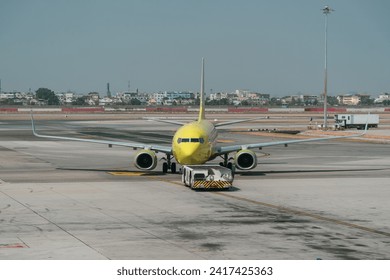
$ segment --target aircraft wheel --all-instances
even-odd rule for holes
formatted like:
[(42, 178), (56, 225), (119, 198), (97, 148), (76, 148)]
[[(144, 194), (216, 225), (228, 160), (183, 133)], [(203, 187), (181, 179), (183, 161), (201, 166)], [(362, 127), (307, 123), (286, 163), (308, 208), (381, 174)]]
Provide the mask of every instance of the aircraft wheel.
[(163, 173), (167, 173), (168, 171), (168, 165), (165, 161), (162, 166), (162, 171)]
[(171, 173), (175, 174), (176, 172), (176, 163), (172, 163), (171, 166)]
[(233, 166), (232, 162), (230, 162), (227, 164), (227, 168), (231, 169), (232, 170), (233, 170)]

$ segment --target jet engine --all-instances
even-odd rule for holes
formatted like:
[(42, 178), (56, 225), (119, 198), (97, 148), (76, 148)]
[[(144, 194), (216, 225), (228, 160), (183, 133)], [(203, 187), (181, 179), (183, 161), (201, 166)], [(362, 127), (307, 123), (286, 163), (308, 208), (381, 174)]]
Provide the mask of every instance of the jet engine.
[(157, 158), (156, 153), (150, 150), (142, 150), (138, 152), (135, 157), (135, 163), (134, 163), (137, 168), (143, 170), (152, 170), (156, 167), (157, 163)]
[(236, 153), (234, 159), (236, 167), (241, 170), (249, 170), (255, 168), (257, 165), (257, 157), (255, 153), (253, 151), (246, 149), (247, 150), (242, 150)]

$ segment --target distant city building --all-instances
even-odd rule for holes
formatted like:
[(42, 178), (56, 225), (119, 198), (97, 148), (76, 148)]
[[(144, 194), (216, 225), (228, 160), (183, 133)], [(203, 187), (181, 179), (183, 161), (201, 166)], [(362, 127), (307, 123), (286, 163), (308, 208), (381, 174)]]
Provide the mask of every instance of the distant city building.
[(177, 91), (171, 92), (164, 91), (164, 97), (168, 98), (169, 100), (180, 99), (190, 99), (194, 97), (194, 94), (191, 92), (185, 91), (175, 92)]
[(187, 103), (189, 102), (184, 100), (194, 99), (194, 93), (186, 91), (178, 91), (180, 92), (172, 91), (164, 91), (166, 92), (161, 92), (153, 93), (150, 98), (150, 103), (157, 104), (171, 105), (179, 103), (180, 104)]
[(234, 104), (237, 104), (245, 102), (250, 105), (264, 105), (269, 103), (270, 101), (270, 95), (251, 91), (249, 90), (236, 90), (235, 93), (235, 98), (232, 100)]
[(124, 100), (129, 100), (138, 98), (138, 92), (123, 92), (121, 95)]
[(210, 96), (210, 100), (215, 100), (228, 99), (229, 97), (229, 93), (219, 92), (215, 93), (211, 93)]
[(0, 93), (0, 99), (13, 99), (15, 98), (15, 94), (13, 93)]
[(374, 103), (383, 103), (385, 101), (390, 100), (390, 95), (389, 93), (386, 93), (379, 95), (379, 97), (374, 100)]
[(128, 92), (130, 91), (125, 92), (121, 92), (117, 93), (115, 98), (112, 98), (114, 102), (114, 103), (118, 104), (122, 102), (124, 104), (134, 104), (133, 100), (137, 100), (142, 104), (147, 104), (150, 98), (150, 95), (146, 93), (139, 93), (137, 88), (137, 91), (135, 92)]
[[(199, 95), (189, 91), (169, 91), (150, 93), (140, 93), (137, 88), (136, 92), (125, 91), (116, 93), (114, 96), (100, 99), (98, 92), (91, 92), (86, 95), (78, 95), (72, 92), (55, 93), (60, 100), (60, 104), (69, 105), (79, 103), (82, 101), (91, 106), (115, 104), (116, 105), (153, 105), (157, 106), (162, 105), (179, 105), (186, 106), (195, 104)], [(245, 89), (239, 89), (229, 93), (225, 92), (211, 92), (207, 99), (207, 104), (212, 105), (259, 106), (317, 106), (322, 100), (322, 95), (302, 94), (291, 95), (283, 97), (275, 97), (271, 98), (270, 94), (260, 93)], [(390, 93), (384, 93), (374, 100), (369, 94), (341, 94), (336, 97), (332, 97), (332, 102), (328, 99), (329, 104), (338, 104), (346, 106), (354, 106), (358, 105), (362, 106), (376, 104), (382, 104), (383, 102), (387, 105), (390, 100)], [(0, 92), (0, 105), (34, 105), (43, 106), (48, 104), (45, 100), (36, 100), (34, 92), (30, 90), (29, 92), (21, 92), (17, 91), (9, 92)]]
[(107, 91), (106, 96), (109, 98), (111, 98), (110, 83), (107, 83)]
[(76, 94), (73, 92), (67, 92), (63, 94), (64, 99), (64, 103), (67, 104), (72, 104), (72, 102), (76, 100)]
[(352, 105), (354, 106), (359, 104), (361, 100), (361, 96), (359, 95), (355, 95), (348, 94), (344, 95), (339, 95), (338, 94), (337, 99), (340, 105)]
[(160, 92), (156, 93), (154, 93), (152, 94), (152, 98), (156, 105), (157, 104), (162, 104), (163, 102), (164, 97), (165, 97), (164, 93)]
[(88, 94), (86, 98), (86, 103), (89, 105), (94, 106), (99, 105), (99, 93), (95, 92), (92, 92), (88, 93)]
[(300, 95), (300, 100), (306, 105), (313, 105), (318, 104), (319, 98), (318, 96), (314, 95)]
[(113, 99), (112, 99), (108, 97), (104, 97), (104, 98), (99, 99), (99, 103), (97, 103), (101, 106), (111, 105), (113, 103)]

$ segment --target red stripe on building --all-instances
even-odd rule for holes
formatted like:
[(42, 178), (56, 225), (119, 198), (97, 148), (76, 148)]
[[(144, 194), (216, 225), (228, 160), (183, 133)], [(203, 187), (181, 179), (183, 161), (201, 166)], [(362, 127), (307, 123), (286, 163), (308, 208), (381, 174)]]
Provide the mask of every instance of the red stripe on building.
[(62, 112), (67, 113), (87, 113), (100, 112), (104, 112), (104, 108), (100, 107), (86, 107), (84, 108), (62, 108)]
[(18, 112), (18, 108), (0, 108), (0, 112)]

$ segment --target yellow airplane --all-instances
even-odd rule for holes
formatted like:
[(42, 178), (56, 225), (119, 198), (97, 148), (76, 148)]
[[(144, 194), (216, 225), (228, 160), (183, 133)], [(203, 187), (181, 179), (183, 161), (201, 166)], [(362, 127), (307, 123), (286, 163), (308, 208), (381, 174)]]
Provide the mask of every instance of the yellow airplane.
[[(362, 134), (346, 136), (337, 136), (296, 140), (280, 141), (224, 146), (217, 145), (217, 139), (218, 133), (216, 128), (227, 125), (258, 119), (261, 118), (255, 118), (244, 120), (239, 120), (215, 124), (209, 121), (205, 117), (204, 75), (204, 59), (202, 59), (200, 102), (200, 107), (198, 120), (185, 124), (177, 121), (153, 119), (158, 121), (182, 126), (174, 134), (171, 146), (164, 146), (105, 140), (76, 138), (47, 135), (43, 135), (36, 132), (34, 122), (33, 116), (31, 115), (33, 134), (38, 137), (52, 139), (77, 141), (94, 143), (129, 147), (141, 150), (136, 154), (134, 163), (137, 168), (143, 170), (152, 170), (156, 168), (158, 162), (156, 152), (166, 153), (166, 157), (162, 167), (163, 174), (169, 171), (175, 174), (177, 170), (176, 163), (183, 165), (196, 165), (203, 164), (220, 156), (223, 160), (222, 165), (231, 169), (249, 170), (257, 167), (257, 157), (253, 149), (279, 145), (284, 145), (307, 142), (356, 137), (362, 136), (366, 133), (367, 129)], [(235, 153), (233, 163), (229, 157), (229, 153)], [(176, 162), (172, 162), (174, 158)]]

